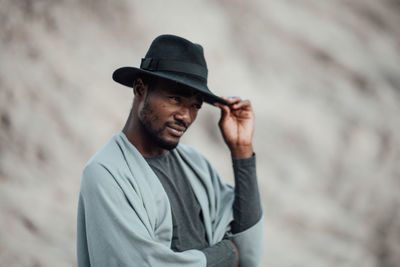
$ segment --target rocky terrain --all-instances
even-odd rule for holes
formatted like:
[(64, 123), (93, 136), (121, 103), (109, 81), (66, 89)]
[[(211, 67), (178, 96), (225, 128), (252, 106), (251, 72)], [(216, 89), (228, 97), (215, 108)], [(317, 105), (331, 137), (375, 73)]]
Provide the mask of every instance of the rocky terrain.
[[(209, 68), (209, 86), (216, 93), (222, 95), (239, 95), (252, 100), (256, 114), (255, 146), (257, 155), (258, 173), (265, 213), (265, 236), (263, 266), (284, 267), (395, 267), (400, 265), (400, 82), (400, 2), (396, 0), (352, 0), (324, 1), (310, 0), (274, 1), (250, 0), (185, 1), (37, 0), (0, 0), (0, 266), (72, 266), (76, 265), (75, 246), (76, 209), (82, 168), (88, 159), (114, 134), (121, 130), (132, 103), (132, 92), (111, 80), (112, 71), (121, 66), (138, 66), (150, 43), (158, 34), (167, 33), (180, 35), (204, 46)], [(228, 182), (233, 182), (229, 154), (216, 127), (219, 112), (216, 108), (205, 105), (195, 125), (188, 132), (182, 142), (194, 145), (206, 155)]]

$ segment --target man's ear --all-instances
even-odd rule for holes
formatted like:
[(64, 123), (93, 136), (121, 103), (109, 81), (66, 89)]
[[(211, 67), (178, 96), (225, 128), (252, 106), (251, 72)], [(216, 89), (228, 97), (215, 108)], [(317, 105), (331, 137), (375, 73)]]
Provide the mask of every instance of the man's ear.
[(146, 94), (148, 89), (148, 85), (144, 84), (143, 80), (141, 78), (137, 78), (134, 82), (133, 86), (134, 96), (140, 99), (142, 99), (144, 98)]

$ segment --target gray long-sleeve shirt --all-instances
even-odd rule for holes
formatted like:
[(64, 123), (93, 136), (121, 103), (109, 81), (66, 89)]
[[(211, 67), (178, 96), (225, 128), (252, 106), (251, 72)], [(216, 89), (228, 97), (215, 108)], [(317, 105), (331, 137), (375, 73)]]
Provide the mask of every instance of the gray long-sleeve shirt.
[[(237, 261), (235, 249), (232, 244), (227, 238), (223, 240), (213, 246), (209, 247), (202, 218), (201, 208), (186, 177), (182, 167), (174, 157), (174, 154), (167, 151), (164, 154), (145, 158), (161, 182), (167, 194), (171, 204), (173, 227), (173, 236), (171, 248), (176, 251), (184, 251), (190, 249), (201, 249), (206, 256), (208, 267), (219, 266), (219, 267), (232, 266)], [(233, 233), (241, 232), (255, 224), (260, 218), (262, 214), (256, 173), (255, 156), (245, 159), (233, 159), (233, 165), (235, 180), (235, 200), (233, 206), (233, 210), (234, 220), (231, 225)]]

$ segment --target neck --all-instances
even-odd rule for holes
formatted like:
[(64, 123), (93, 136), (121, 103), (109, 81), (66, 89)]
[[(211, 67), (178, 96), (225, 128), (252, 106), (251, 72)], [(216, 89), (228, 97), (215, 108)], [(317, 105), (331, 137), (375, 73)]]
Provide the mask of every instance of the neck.
[(149, 137), (139, 119), (136, 113), (131, 110), (128, 118), (124, 127), (122, 131), (126, 136), (129, 141), (133, 144), (144, 157), (149, 156), (159, 155), (164, 153), (166, 150), (155, 145), (153, 140)]

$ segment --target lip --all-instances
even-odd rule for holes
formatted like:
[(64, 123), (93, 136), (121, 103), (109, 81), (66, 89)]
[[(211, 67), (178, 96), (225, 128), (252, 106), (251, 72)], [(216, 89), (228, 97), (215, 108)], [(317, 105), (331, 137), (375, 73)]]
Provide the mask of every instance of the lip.
[(182, 136), (186, 129), (186, 128), (181, 126), (175, 125), (167, 125), (167, 127), (169, 130), (169, 131), (173, 136), (180, 137)]

